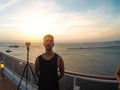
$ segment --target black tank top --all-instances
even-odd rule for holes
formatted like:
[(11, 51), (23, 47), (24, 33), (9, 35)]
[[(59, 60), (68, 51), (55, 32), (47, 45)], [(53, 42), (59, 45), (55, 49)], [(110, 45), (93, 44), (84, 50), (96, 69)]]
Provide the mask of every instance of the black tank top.
[(40, 68), (39, 83), (39, 90), (59, 90), (58, 78), (57, 63), (58, 58), (58, 54), (55, 53), (53, 57), (49, 60), (45, 60), (41, 54), (39, 57), (39, 62)]

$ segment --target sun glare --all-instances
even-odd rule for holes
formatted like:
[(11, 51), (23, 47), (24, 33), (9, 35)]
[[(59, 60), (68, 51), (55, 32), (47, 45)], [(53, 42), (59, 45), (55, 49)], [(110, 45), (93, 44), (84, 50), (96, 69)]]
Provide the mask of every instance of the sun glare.
[(43, 17), (31, 16), (29, 17), (28, 17), (24, 19), (23, 20), (20, 25), (20, 29), (22, 29), (25, 35), (32, 39), (33, 40), (38, 38), (46, 34), (51, 33), (49, 34), (54, 34), (55, 33), (56, 23), (54, 19), (53, 18), (44, 16), (45, 17), (41, 16)]

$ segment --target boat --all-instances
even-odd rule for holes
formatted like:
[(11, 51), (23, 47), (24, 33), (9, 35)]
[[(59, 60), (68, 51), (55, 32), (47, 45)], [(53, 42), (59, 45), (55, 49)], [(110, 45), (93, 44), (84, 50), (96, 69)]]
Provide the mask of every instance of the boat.
[(6, 51), (7, 53), (12, 52), (11, 50), (7, 49)]
[(107, 48), (119, 48), (120, 46), (120, 45), (118, 46), (112, 46), (100, 47), (79, 47), (73, 48), (75, 47), (71, 48), (66, 48), (69, 49), (100, 49), (104, 48), (102, 49)]
[(8, 47), (14, 48), (18, 48), (20, 46), (16, 45), (11, 45)]

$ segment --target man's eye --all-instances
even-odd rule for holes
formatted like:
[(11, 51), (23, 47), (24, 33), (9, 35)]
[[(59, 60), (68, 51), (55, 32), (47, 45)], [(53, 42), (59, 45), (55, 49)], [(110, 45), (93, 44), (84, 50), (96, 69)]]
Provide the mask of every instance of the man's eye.
[(47, 42), (52, 42), (52, 40), (48, 40), (50, 41), (44, 41)]
[(50, 42), (52, 43), (52, 39)]

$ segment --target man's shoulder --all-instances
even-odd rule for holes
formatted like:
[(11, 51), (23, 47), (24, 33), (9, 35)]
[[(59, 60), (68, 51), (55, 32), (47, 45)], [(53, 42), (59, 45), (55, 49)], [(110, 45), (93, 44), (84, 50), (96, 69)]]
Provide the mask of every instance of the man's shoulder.
[(63, 59), (59, 54), (55, 53), (58, 57), (58, 61), (60, 62), (64, 60)]
[(57, 53), (54, 54), (58, 56), (58, 58), (61, 58), (61, 56)]
[(39, 57), (40, 59), (43, 55), (44, 54), (39, 54), (41, 55), (38, 55), (36, 59), (39, 60)]

